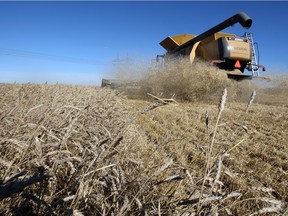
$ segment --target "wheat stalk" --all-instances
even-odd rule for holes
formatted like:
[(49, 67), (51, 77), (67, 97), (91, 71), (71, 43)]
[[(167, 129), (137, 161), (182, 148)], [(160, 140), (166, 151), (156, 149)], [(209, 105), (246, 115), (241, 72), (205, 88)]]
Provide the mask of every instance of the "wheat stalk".
[[(205, 183), (207, 179), (210, 167), (211, 160), (213, 147), (217, 130), (221, 115), (224, 109), (227, 97), (227, 91), (226, 87), (223, 91), (222, 95), (221, 100), (218, 107), (218, 114), (215, 127), (212, 138), (209, 148), (209, 150), (206, 161), (206, 165), (204, 175), (204, 177), (201, 188), (200, 195), (199, 199), (201, 200), (203, 195), (204, 187)], [(198, 201), (197, 211), (198, 215), (200, 213), (201, 205), (200, 201), (199, 203)]]
[(209, 129), (209, 114), (207, 110), (206, 109), (205, 116), (205, 124), (208, 131)]
[(257, 91), (253, 90), (246, 108), (244, 117), (242, 125), (243, 126), (246, 120), (247, 114), (250, 108), (251, 107), (254, 100), (256, 96), (256, 92)]
[(166, 161), (166, 163), (161, 166), (160, 165), (154, 173), (153, 176), (157, 176), (158, 175), (163, 171), (173, 164), (173, 160), (174, 159), (170, 158)]

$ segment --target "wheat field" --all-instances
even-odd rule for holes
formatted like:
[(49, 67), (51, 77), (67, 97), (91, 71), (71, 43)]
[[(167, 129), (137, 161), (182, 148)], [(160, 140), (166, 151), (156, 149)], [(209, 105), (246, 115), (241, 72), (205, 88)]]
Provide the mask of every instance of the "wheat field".
[[(170, 66), (164, 73), (152, 74), (141, 80), (140, 89), (121, 92), (92, 86), (73, 86), (57, 84), (0, 84), (0, 99), (1, 104), (0, 113), (1, 123), (0, 132), (1, 155), (0, 162), (0, 215), (151, 215), (288, 215), (288, 147), (287, 142), (288, 114), (287, 85), (283, 84), (274, 89), (261, 89), (244, 82), (240, 84), (228, 80), (217, 70), (213, 72), (210, 66), (196, 65), (192, 74), (184, 67), (179, 69), (179, 65), (174, 68)], [(160, 98), (173, 99), (168, 102), (161, 100), (155, 100), (146, 93), (150, 93)]]

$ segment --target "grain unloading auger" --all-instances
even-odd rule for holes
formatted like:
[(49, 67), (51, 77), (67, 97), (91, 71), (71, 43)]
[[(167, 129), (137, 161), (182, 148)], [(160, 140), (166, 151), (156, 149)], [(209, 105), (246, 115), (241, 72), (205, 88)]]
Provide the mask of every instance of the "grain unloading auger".
[[(245, 33), (245, 35), (240, 37), (233, 34), (221, 32), (222, 30), (239, 22), (244, 28), (249, 29), (252, 24), (252, 19), (245, 13), (241, 12), (236, 14), (228, 19), (199, 35), (187, 34), (183, 34), (174, 36), (170, 36), (161, 41), (160, 45), (167, 51), (165, 55), (158, 55), (157, 58), (162, 57), (166, 59), (183, 56), (189, 58), (191, 63), (197, 58), (205, 60), (218, 67), (227, 71), (228, 78), (231, 78), (236, 80), (251, 79), (254, 77), (259, 77), (259, 69), (266, 70), (264, 66), (261, 66), (257, 60), (256, 52), (253, 39), (252, 33)], [(244, 70), (252, 71), (252, 75), (244, 75)]]

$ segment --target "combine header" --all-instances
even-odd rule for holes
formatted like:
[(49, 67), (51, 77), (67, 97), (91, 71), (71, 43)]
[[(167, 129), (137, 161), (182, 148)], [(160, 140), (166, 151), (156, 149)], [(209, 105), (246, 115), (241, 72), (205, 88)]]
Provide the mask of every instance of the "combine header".
[[(256, 52), (253, 40), (252, 33), (245, 33), (245, 35), (241, 37), (228, 33), (220, 32), (222, 30), (239, 22), (244, 28), (249, 29), (252, 24), (251, 18), (246, 14), (242, 12), (235, 15), (203, 33), (199, 35), (188, 34), (184, 34), (173, 36), (169, 36), (159, 43), (168, 52), (164, 55), (158, 55), (156, 59), (163, 56), (164, 60), (177, 57), (185, 57), (189, 58), (191, 63), (197, 58), (207, 61), (221, 69), (226, 70), (228, 77), (236, 80), (251, 79), (253, 77), (259, 76), (259, 67), (264, 71), (266, 70), (264, 66), (261, 66), (257, 60)], [(252, 71), (252, 75), (244, 75), (244, 70)]]

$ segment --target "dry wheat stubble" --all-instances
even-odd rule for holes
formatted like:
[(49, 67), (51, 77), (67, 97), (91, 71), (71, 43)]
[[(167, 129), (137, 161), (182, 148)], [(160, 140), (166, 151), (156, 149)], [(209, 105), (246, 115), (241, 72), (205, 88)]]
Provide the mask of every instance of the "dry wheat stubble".
[[(113, 91), (93, 87), (54, 85), (36, 85), (7, 85), (1, 86), (1, 146), (1, 180), (7, 179), (20, 171), (26, 170), (26, 174), (17, 180), (26, 181), (41, 171), (36, 167), (42, 166), (50, 179), (34, 183), (8, 198), (2, 199), (0, 207), (2, 214), (11, 215), (16, 212), (31, 211), (44, 215), (51, 212), (56, 215), (66, 215), (72, 212), (77, 213), (103, 215), (159, 214), (196, 213), (196, 204), (201, 202), (201, 213), (236, 214), (261, 214), (269, 211), (276, 216), (287, 209), (287, 135), (284, 131), (287, 126), (287, 107), (256, 104), (250, 103), (249, 111), (246, 104), (231, 102), (228, 89), (228, 98), (215, 134), (209, 174), (206, 178), (202, 200), (199, 198), (209, 146), (211, 132), (215, 129), (217, 118), (217, 105), (212, 101), (208, 103), (182, 103), (161, 106), (142, 114), (138, 111), (146, 106), (146, 102), (135, 101), (117, 97)], [(209, 128), (205, 122), (205, 110), (209, 111)], [(220, 156), (226, 148), (228, 154)], [(251, 93), (246, 95), (247, 102)], [(18, 179), (12, 178), (11, 183)], [(245, 122), (246, 130), (242, 127)]]

